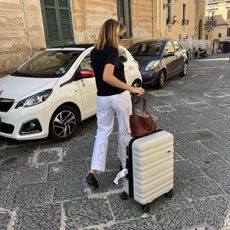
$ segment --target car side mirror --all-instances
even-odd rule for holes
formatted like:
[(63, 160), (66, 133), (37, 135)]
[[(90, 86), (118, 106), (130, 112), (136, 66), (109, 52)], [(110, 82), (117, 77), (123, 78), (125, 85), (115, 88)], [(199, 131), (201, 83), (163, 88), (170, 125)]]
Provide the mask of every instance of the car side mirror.
[(121, 63), (122, 61), (123, 63), (127, 61), (127, 58), (124, 56), (120, 56)]
[(173, 52), (168, 52), (166, 55), (165, 53), (163, 57), (165, 57), (163, 58), (174, 56), (176, 54)]
[(96, 76), (95, 75), (93, 70), (84, 69), (83, 68), (80, 72), (81, 77), (84, 78), (88, 78)]

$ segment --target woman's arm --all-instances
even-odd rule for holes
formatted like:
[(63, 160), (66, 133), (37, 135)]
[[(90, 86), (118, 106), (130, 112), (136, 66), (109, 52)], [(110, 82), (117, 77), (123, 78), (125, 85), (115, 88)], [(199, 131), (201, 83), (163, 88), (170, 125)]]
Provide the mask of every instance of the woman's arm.
[(130, 91), (132, 93), (138, 94), (139, 95), (143, 95), (145, 92), (143, 88), (141, 87), (134, 87), (130, 86), (127, 84), (123, 82), (118, 79), (113, 75), (114, 69), (115, 68), (113, 64), (106, 64), (103, 73), (103, 80), (107, 83), (115, 87)]

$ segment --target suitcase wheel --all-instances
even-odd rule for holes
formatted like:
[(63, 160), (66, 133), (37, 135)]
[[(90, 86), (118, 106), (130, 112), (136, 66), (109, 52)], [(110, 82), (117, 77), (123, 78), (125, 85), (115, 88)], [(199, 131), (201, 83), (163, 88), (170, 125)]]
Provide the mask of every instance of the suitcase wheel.
[(120, 196), (122, 200), (127, 200), (128, 198), (128, 194), (127, 193), (123, 191)]
[(150, 204), (148, 203), (149, 204), (142, 205), (142, 209), (143, 211), (148, 213), (149, 211), (150, 213)]
[(171, 198), (173, 195), (173, 189), (172, 189), (167, 193), (165, 195), (166, 197)]

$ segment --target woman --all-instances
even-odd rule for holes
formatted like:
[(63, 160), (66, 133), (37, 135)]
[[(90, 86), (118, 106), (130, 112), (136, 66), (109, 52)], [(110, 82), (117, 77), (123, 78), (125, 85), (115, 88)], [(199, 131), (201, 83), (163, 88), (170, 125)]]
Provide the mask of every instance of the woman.
[(131, 104), (130, 93), (134, 93), (140, 95), (144, 95), (144, 89), (140, 87), (138, 88), (129, 86), (126, 82), (124, 72), (124, 66), (119, 57), (119, 47), (120, 37), (125, 31), (125, 26), (114, 20), (109, 18), (103, 25), (100, 31), (99, 36), (94, 48), (91, 53), (91, 59), (92, 67), (95, 73), (97, 92), (96, 104), (97, 124), (97, 131), (90, 171), (87, 177), (87, 183), (96, 188), (99, 186), (96, 178), (97, 171), (105, 172), (106, 156), (109, 137), (113, 129), (115, 112), (116, 113), (119, 127), (118, 138), (118, 157), (121, 161), (121, 155), (125, 147), (123, 141), (126, 134), (130, 132), (129, 123), (129, 118), (131, 111)]

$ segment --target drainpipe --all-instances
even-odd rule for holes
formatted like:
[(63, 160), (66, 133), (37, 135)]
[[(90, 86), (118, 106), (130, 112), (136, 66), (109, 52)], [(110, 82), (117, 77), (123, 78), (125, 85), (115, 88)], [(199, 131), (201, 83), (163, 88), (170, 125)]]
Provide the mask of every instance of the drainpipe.
[(73, 36), (74, 42), (78, 43), (79, 42), (75, 40), (77, 40), (75, 36), (75, 27), (74, 12), (73, 3), (74, 2), (70, 1), (70, 12), (71, 10), (70, 14), (71, 14), (72, 25), (73, 29), (72, 27), (73, 32)]
[(154, 38), (154, 0), (152, 2), (152, 38)]
[(86, 43), (87, 42), (86, 39), (86, 14), (85, 7), (86, 9), (85, 4), (85, 0), (83, 0), (81, 1), (82, 5), (83, 19), (84, 36), (84, 42)]
[(160, 4), (160, 18), (159, 16), (160, 20), (160, 35), (162, 39), (163, 37), (163, 15), (164, 9), (163, 8), (163, 4), (162, 0), (159, 0)]
[(27, 35), (28, 41), (30, 51), (30, 55), (31, 57), (33, 52), (32, 51), (31, 40), (30, 35), (28, 31), (29, 31), (28, 24), (27, 16), (26, 15), (24, 2), (25, 1), (21, 0), (21, 4), (23, 12), (24, 17), (24, 21), (25, 31)]

